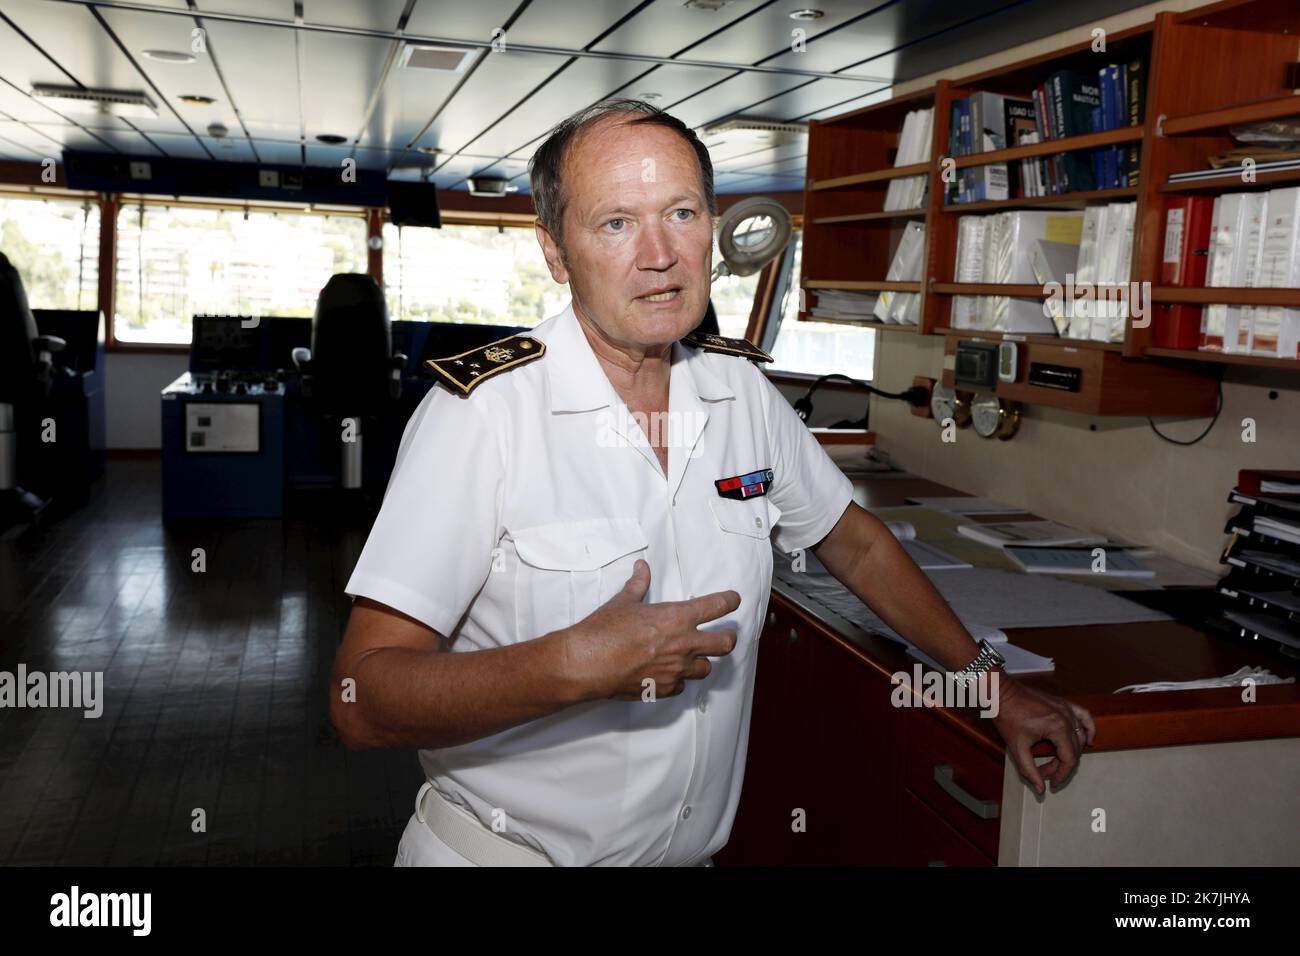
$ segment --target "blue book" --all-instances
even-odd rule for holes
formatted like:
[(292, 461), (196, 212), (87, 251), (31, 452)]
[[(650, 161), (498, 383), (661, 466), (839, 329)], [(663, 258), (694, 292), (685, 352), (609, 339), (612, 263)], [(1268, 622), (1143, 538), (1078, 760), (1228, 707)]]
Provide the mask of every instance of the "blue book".
[[(1091, 150), (1091, 157), (1094, 181), (1100, 189), (1101, 184), (1108, 181), (1105, 176), (1105, 162), (1109, 149), (1102, 147)], [(1090, 114), (1090, 123), (1091, 131), (1097, 132), (1105, 129), (1102, 107), (1098, 106), (1091, 109)]]

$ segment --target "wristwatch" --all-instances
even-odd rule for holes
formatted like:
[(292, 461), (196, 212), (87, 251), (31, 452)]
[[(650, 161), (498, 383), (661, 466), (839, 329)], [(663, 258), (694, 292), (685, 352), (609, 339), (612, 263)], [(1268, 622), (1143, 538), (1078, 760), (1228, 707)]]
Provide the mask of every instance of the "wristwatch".
[(959, 683), (969, 686), (980, 675), (1005, 664), (1005, 658), (986, 640), (980, 640), (979, 645), (979, 653), (970, 663), (960, 670), (952, 673), (953, 679)]

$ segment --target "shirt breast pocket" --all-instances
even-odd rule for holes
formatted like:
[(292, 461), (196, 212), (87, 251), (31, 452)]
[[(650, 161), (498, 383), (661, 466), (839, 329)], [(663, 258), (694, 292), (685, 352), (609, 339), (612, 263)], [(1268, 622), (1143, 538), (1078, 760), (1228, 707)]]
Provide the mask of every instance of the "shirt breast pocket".
[[(742, 595), (742, 602), (764, 600), (771, 584), (773, 559), (770, 537), (782, 513), (765, 495), (749, 499), (711, 498), (710, 504), (716, 524), (721, 533), (715, 535), (720, 544), (713, 558), (717, 570), (714, 578), (718, 583), (709, 590), (733, 588)], [(743, 602), (739, 614), (748, 626), (743, 630), (744, 640), (737, 646), (737, 651), (747, 651), (757, 643), (762, 624)]]
[(511, 532), (519, 562), (515, 593), (518, 640), (529, 640), (581, 621), (618, 592), (629, 577), (637, 558), (647, 558), (648, 539), (638, 520), (632, 518), (596, 518), (531, 526)]

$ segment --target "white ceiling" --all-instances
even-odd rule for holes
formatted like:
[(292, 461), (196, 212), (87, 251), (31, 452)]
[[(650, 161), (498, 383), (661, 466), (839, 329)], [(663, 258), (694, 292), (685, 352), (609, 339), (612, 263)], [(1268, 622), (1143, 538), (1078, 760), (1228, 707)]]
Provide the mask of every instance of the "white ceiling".
[[(555, 121), (603, 97), (659, 94), (654, 102), (696, 127), (740, 115), (786, 122), (829, 116), (881, 99), (887, 86), (1141, 4), (1145, 0), (1091, 0), (1087, 5), (1048, 0), (936, 0), (731, 0), (715, 11), (688, 8), (679, 0), (154, 0), (97, 3), (91, 0), (0, 0), (0, 159), (38, 161), (68, 148), (139, 155), (327, 165), (351, 155), (362, 168), (384, 170), (395, 180), (427, 176), (443, 189), (463, 189), (468, 174), (506, 175), (527, 192), (526, 161)], [(798, 190), (803, 186), (804, 151), (801, 144), (774, 147), (730, 141), (714, 151), (718, 192)], [(30, 96), (36, 82), (145, 91), (159, 106), (159, 116), (139, 120), (75, 113)], [(460, 74), (410, 70), (398, 65), (404, 41), (454, 41), (474, 49), (471, 61)], [(143, 50), (191, 51), (195, 31), (202, 31), (202, 49), (191, 64), (173, 64), (145, 58)], [(824, 11), (817, 21), (793, 21), (788, 14), (806, 6)], [(212, 105), (186, 105), (183, 94), (211, 96)], [(321, 145), (319, 134), (342, 135), (346, 146)], [(207, 135), (212, 122), (228, 128), (224, 139)], [(795, 29), (806, 48), (794, 51)]]

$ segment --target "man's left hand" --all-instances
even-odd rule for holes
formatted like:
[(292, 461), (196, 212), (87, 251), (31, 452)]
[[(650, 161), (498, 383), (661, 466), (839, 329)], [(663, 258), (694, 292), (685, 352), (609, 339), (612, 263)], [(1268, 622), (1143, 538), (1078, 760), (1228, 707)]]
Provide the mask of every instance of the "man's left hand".
[[(1042, 795), (1045, 791), (1045, 779), (1050, 781), (1054, 790), (1059, 789), (1077, 767), (1084, 746), (1092, 743), (1095, 735), (1095, 726), (1092, 716), (1086, 709), (1067, 700), (1032, 689), (999, 672), (999, 711), (993, 721), (1021, 775)], [(1050, 740), (1055, 750), (1055, 756), (1041, 767), (1035, 764), (1031, 749), (1034, 744), (1043, 739)]]

